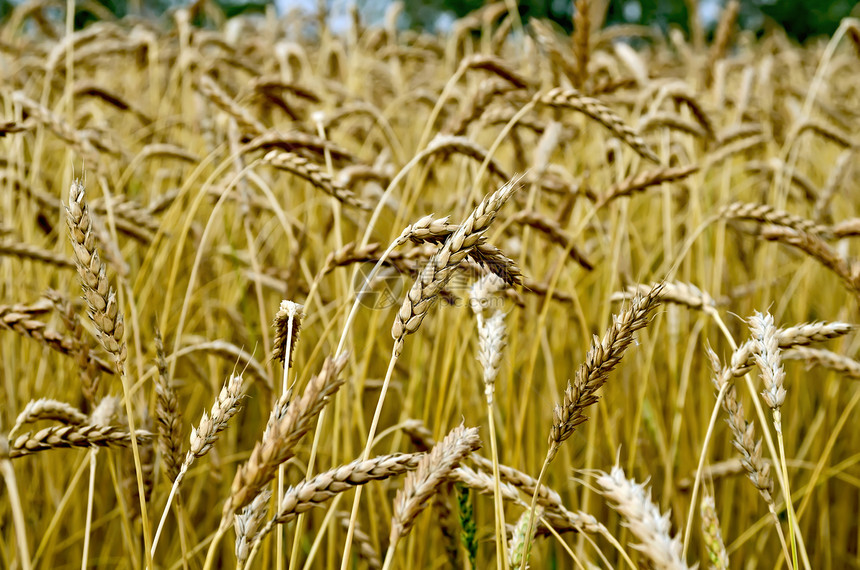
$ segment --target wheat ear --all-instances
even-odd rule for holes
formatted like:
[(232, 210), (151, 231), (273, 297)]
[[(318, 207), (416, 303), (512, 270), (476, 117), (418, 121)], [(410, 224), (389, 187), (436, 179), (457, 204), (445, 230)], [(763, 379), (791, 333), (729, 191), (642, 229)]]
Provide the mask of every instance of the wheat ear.
[(210, 450), (216, 441), (218, 436), (228, 425), (229, 421), (241, 408), (243, 378), (239, 375), (234, 375), (226, 385), (222, 387), (210, 412), (204, 411), (200, 422), (197, 427), (192, 429), (190, 440), (190, 447), (181, 465), (174, 481), (159, 523), (150, 554), (154, 557), (162, 530), (173, 499), (181, 482), (194, 460), (203, 456)]
[[(485, 398), (487, 406), (494, 479), (495, 483), (499, 481), (499, 467), (498, 446), (496, 438), (494, 403), (495, 382), (501, 360), (505, 339), (504, 311), (496, 310), (488, 320), (484, 318), (483, 307), (490, 303), (493, 293), (501, 289), (504, 285), (503, 281), (494, 274), (489, 274), (477, 281), (470, 291), (472, 308), (476, 315), (479, 341), (479, 352), (478, 359), (482, 366)], [(497, 562), (507, 568), (507, 562), (502, 555), (505, 549), (504, 533), (505, 525), (504, 509), (500, 490), (494, 490), (495, 519), (497, 555)]]
[(135, 427), (131, 396), (132, 392), (126, 372), (127, 347), (123, 337), (125, 331), (123, 314), (120, 310), (116, 293), (106, 277), (106, 268), (99, 255), (97, 248), (94, 224), (90, 214), (85, 195), (85, 188), (79, 180), (74, 180), (71, 185), (66, 213), (66, 218), (75, 261), (88, 308), (88, 314), (95, 326), (98, 338), (107, 352), (113, 356), (116, 370), (120, 377), (123, 389), (126, 412), (135, 466), (143, 529), (144, 547), (144, 556), (147, 563), (151, 563), (150, 546), (151, 542), (148, 516), (145, 502), (144, 479)]
[(712, 570), (728, 570), (729, 566), (728, 556), (721, 532), (719, 520), (717, 516), (714, 498), (707, 494), (702, 497), (700, 506), (702, 519), (702, 530)]
[(437, 490), (448, 478), (453, 469), (472, 452), (480, 448), (481, 444), (477, 428), (466, 428), (461, 425), (453, 430), (424, 457), (420, 461), (416, 471), (408, 475), (403, 488), (396, 494), (392, 526), (389, 538), (389, 547), (383, 565), (383, 570), (387, 570), (391, 566), (395, 549), (400, 539), (408, 534), (415, 521)]
[(157, 377), (155, 383), (157, 429), (159, 436), (159, 445), (161, 453), (161, 459), (165, 467), (166, 473), (171, 482), (176, 480), (182, 462), (181, 439), (181, 416), (177, 396), (170, 379), (160, 332), (156, 331), (155, 336)]
[(781, 408), (786, 396), (786, 391), (784, 387), (785, 372), (781, 362), (781, 357), (777, 332), (772, 316), (768, 313), (763, 315), (757, 312), (750, 318), (749, 325), (756, 348), (755, 360), (765, 386), (762, 396), (765, 402), (772, 411), (774, 426), (777, 435), (783, 479), (785, 483), (782, 487), (789, 520), (789, 537), (791, 542), (793, 567), (796, 568), (798, 564), (796, 539), (794, 531), (794, 510), (791, 500), (783, 434)]
[[(288, 300), (283, 300), (280, 305), (273, 324), (275, 335), (273, 342), (272, 358), (281, 361), (283, 368), (283, 377), (281, 397), (277, 405), (286, 405), (289, 398), (289, 373), (292, 366), (294, 349), (297, 343), (303, 316), (302, 305)], [(285, 464), (281, 463), (278, 467), (277, 492), (277, 507), (282, 503), (285, 475)], [(278, 570), (282, 570), (283, 550), (283, 533), (279, 532), (277, 536), (276, 554), (278, 561)], [(286, 409), (278, 413), (281, 417), (286, 414)]]
[(614, 466), (610, 473), (601, 472), (597, 479), (600, 492), (611, 501), (611, 506), (623, 516), (626, 525), (639, 541), (634, 547), (642, 552), (651, 560), (655, 567), (670, 570), (689, 568), (682, 556), (682, 543), (678, 536), (672, 537), (670, 533), (669, 513), (662, 514), (656, 505), (651, 501), (650, 490), (646, 489), (645, 484), (638, 484), (633, 480), (626, 477), (623, 470), (618, 466)]
[(530, 536), (537, 502), (537, 494), (549, 465), (555, 457), (562, 443), (571, 436), (576, 428), (589, 419), (583, 414), (586, 408), (596, 403), (599, 399), (597, 392), (605, 383), (609, 374), (619, 363), (625, 351), (633, 341), (635, 332), (646, 326), (651, 312), (660, 304), (660, 294), (663, 284), (657, 284), (647, 294), (634, 298), (629, 308), (613, 316), (613, 322), (601, 341), (595, 338), (585, 360), (577, 370), (573, 383), (568, 383), (562, 403), (555, 406), (553, 413), (553, 422), (548, 440), (549, 447), (537, 481), (535, 493), (532, 499), (530, 522), (526, 536), (527, 542)]

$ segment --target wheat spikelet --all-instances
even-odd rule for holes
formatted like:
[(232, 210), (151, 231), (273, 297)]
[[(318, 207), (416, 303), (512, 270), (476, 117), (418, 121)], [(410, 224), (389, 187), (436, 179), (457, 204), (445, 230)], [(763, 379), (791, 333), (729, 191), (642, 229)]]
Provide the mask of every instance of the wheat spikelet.
[(595, 267), (578, 248), (572, 244), (573, 240), (572, 236), (562, 229), (561, 225), (556, 221), (535, 211), (524, 210), (519, 212), (512, 217), (512, 221), (533, 227), (541, 232), (549, 238), (552, 242), (557, 244), (569, 251), (569, 256), (587, 270), (591, 270)]
[(773, 509), (774, 501), (772, 494), (773, 490), (773, 483), (770, 473), (770, 464), (762, 459), (762, 439), (755, 440), (755, 425), (752, 421), (746, 422), (743, 406), (738, 400), (734, 384), (727, 385), (735, 374), (739, 362), (744, 362), (751, 356), (745, 351), (752, 351), (754, 343), (746, 343), (733, 353), (731, 367), (722, 367), (716, 354), (708, 347), (707, 354), (714, 371), (712, 379), (715, 389), (719, 392), (726, 391), (722, 405), (728, 416), (727, 420), (733, 435), (733, 444), (741, 455), (741, 461), (752, 483), (759, 491), (769, 508)]
[(66, 209), (69, 232), (75, 255), (75, 260), (88, 306), (88, 313), (95, 325), (98, 332), (99, 339), (106, 350), (113, 355), (118, 369), (123, 368), (127, 353), (127, 349), (124, 340), (124, 325), (123, 316), (119, 311), (115, 292), (107, 280), (105, 264), (101, 262), (96, 246), (96, 240), (93, 230), (93, 225), (85, 199), (85, 191), (83, 186), (77, 179), (71, 185), (68, 205)]
[(494, 98), (500, 95), (504, 95), (515, 89), (509, 82), (496, 79), (485, 79), (479, 84), (476, 92), (470, 97), (466, 99), (466, 106), (446, 124), (441, 133), (457, 136), (462, 135), (467, 131), (470, 124), (485, 114)]
[(453, 567), (457, 567), (461, 566), (459, 546), (459, 522), (455, 516), (452, 507), (451, 502), (454, 492), (454, 484), (449, 481), (442, 485), (437, 493), (434, 497), (432, 503), (433, 515), (438, 524), (448, 562)]
[(97, 149), (90, 137), (85, 137), (48, 109), (28, 97), (21, 91), (12, 92), (11, 100), (20, 106), (37, 122), (47, 127), (59, 138), (70, 145), (77, 151), (90, 163), (98, 166)]
[(230, 420), (241, 408), (242, 388), (243, 380), (241, 375), (234, 375), (221, 389), (210, 411), (204, 411), (201, 420), (196, 428), (192, 429), (190, 440), (190, 447), (180, 471), (186, 472), (194, 458), (202, 457), (211, 449), (221, 431), (225, 430)]
[(216, 105), (220, 109), (236, 120), (238, 126), (244, 131), (252, 134), (257, 135), (266, 131), (266, 127), (246, 110), (240, 106), (208, 75), (203, 75), (199, 83), (200, 91)]
[[(762, 395), (766, 403), (772, 410), (777, 411), (784, 403), (786, 392), (783, 386), (785, 376), (785, 372), (781, 364), (781, 358), (776, 328), (773, 322), (773, 318), (769, 313), (763, 314), (757, 312), (749, 319), (749, 325), (755, 345), (756, 354), (754, 358), (761, 372), (762, 379), (765, 385)], [(776, 431), (780, 431), (779, 426)]]
[(783, 360), (801, 360), (806, 362), (810, 366), (818, 366), (836, 371), (845, 376), (852, 379), (860, 379), (860, 362), (847, 356), (823, 349), (816, 349), (800, 347), (795, 347), (782, 353)]
[(708, 54), (707, 62), (703, 68), (706, 72), (706, 81), (710, 84), (713, 78), (712, 71), (715, 67), (716, 62), (724, 58), (733, 33), (740, 9), (740, 2), (737, 0), (730, 0), (724, 8), (714, 35), (714, 39)]
[(203, 352), (212, 354), (231, 362), (239, 364), (244, 367), (249, 376), (253, 377), (262, 382), (265, 387), (270, 390), (273, 388), (271, 379), (262, 364), (250, 353), (230, 342), (223, 340), (205, 340), (200, 337), (188, 335), (182, 339), (195, 343), (184, 347), (171, 355), (172, 360), (196, 352)]
[[(834, 197), (839, 191), (852, 167), (855, 150), (854, 148), (850, 148), (843, 151), (839, 156), (831, 171), (815, 205), (813, 217), (817, 220), (829, 219), (830, 215), (831, 203)], [(838, 229), (834, 226), (833, 231), (838, 236)]]
[(477, 538), (477, 525), (474, 516), (474, 512), (469, 487), (465, 485), (457, 484), (455, 488), (457, 495), (459, 521), (461, 530), (460, 535), (460, 541), (466, 551), (471, 568), (476, 568), (477, 549), (478, 545)]
[[(488, 151), (472, 140), (466, 137), (449, 135), (437, 135), (428, 146), (428, 151), (434, 154), (445, 155), (453, 153), (462, 154), (482, 164), (487, 159)], [(509, 180), (510, 176), (505, 171), (496, 160), (491, 158), (487, 163), (487, 169), (502, 180)]]
[[(357, 549), (356, 553), (367, 565), (372, 570), (379, 570), (382, 566), (382, 562), (371, 537), (363, 530), (358, 525), (354, 529), (353, 540)], [(349, 513), (341, 511), (337, 513), (338, 522), (343, 530), (347, 530), (349, 526)]]
[(662, 128), (682, 132), (698, 138), (706, 138), (708, 134), (707, 130), (702, 127), (697, 123), (690, 120), (678, 114), (669, 112), (653, 112), (646, 115), (641, 118), (637, 126), (636, 131), (640, 134), (645, 134)]
[[(706, 310), (710, 308), (716, 308), (717, 303), (708, 293), (689, 283), (674, 281), (662, 283), (662, 287), (659, 293), (660, 302), (673, 303), (686, 306), (694, 310)], [(611, 301), (633, 300), (637, 295), (645, 295), (658, 284), (649, 285), (643, 284), (630, 285), (625, 291), (613, 293)]]
[(795, 247), (810, 256), (837, 275), (847, 289), (856, 295), (860, 295), (860, 268), (855, 260), (843, 258), (827, 244), (814, 234), (780, 226), (762, 229), (762, 237), (767, 240), (774, 241)]
[[(258, 150), (281, 150), (289, 152), (309, 150), (323, 157), (327, 152), (333, 160), (349, 163), (359, 163), (359, 159), (346, 149), (330, 141), (311, 134), (295, 131), (285, 133), (276, 131), (268, 131), (257, 136), (241, 147), (239, 152), (246, 154)], [(344, 184), (347, 189), (351, 185)], [(354, 166), (363, 166), (358, 164)]]
[(768, 161), (751, 161), (746, 164), (746, 169), (752, 173), (759, 173), (772, 178), (782, 172), (789, 172), (788, 180), (803, 193), (803, 196), (807, 201), (815, 203), (820, 193), (812, 182), (803, 174), (794, 168), (790, 169), (787, 165), (777, 158), (774, 158)]
[(613, 185), (597, 198), (597, 207), (600, 207), (618, 198), (641, 192), (653, 186), (667, 182), (682, 180), (699, 171), (699, 167), (695, 165), (676, 167), (662, 167), (632, 175)]
[(716, 135), (717, 142), (717, 146), (720, 147), (745, 139), (755, 137), (762, 134), (762, 126), (756, 123), (742, 123), (728, 127)]
[(504, 60), (494, 55), (482, 54), (474, 54), (461, 60), (459, 67), (463, 72), (473, 69), (480, 69), (492, 73), (508, 82), (516, 88), (523, 89), (528, 87), (530, 82), (511, 68)]
[(790, 137), (792, 140), (798, 138), (804, 133), (809, 131), (846, 149), (850, 149), (854, 148), (858, 145), (851, 139), (850, 135), (833, 126), (811, 118), (806, 118), (795, 127)]
[(8, 255), (26, 259), (30, 259), (44, 262), (62, 268), (74, 268), (75, 264), (66, 257), (33, 245), (15, 240), (8, 239), (4, 239), (0, 241), (0, 255)]
[(243, 567), (249, 556), (254, 540), (262, 525), (268, 511), (268, 504), (271, 498), (271, 491), (264, 490), (254, 498), (250, 504), (244, 507), (241, 513), (234, 516), (234, 526), (236, 535), (235, 544), (235, 552), (239, 567)]
[(168, 143), (150, 143), (142, 148), (136, 158), (141, 161), (146, 159), (170, 157), (193, 164), (200, 162), (200, 157), (190, 151), (176, 145)]
[(740, 138), (727, 143), (715, 149), (706, 156), (706, 160), (704, 166), (711, 168), (728, 159), (766, 143), (768, 139), (762, 134), (748, 136), (745, 135)]
[(790, 213), (767, 204), (762, 204), (734, 202), (720, 209), (718, 216), (725, 219), (734, 219), (751, 220), (785, 227), (815, 235), (826, 239), (832, 235), (829, 228), (813, 221)]
[(478, 359), (482, 366), (485, 395), (488, 402), (492, 402), (495, 389), (495, 381), (499, 367), (505, 342), (505, 326), (504, 319), (506, 314), (498, 309), (490, 318), (479, 321), (478, 328), (479, 348)]
[[(129, 198), (122, 196), (116, 196), (111, 199), (110, 208), (115, 218), (117, 229), (146, 244), (151, 242), (155, 233), (159, 231), (160, 223), (147, 209)], [(105, 199), (94, 199), (89, 204), (92, 211), (105, 215), (109, 211)]]

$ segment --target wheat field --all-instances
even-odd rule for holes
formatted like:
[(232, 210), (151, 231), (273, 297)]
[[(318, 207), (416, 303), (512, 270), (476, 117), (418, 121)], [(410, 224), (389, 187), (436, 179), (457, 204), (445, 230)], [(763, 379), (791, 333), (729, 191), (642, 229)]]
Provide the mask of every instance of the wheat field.
[(501, 1), (457, 21), (446, 35), (399, 30), (395, 3), (380, 28), (365, 25), (357, 13), (342, 34), (313, 13), (226, 19), (213, 3), (197, 2), (154, 21), (108, 18), (75, 31), (62, 3), (34, 0), (19, 5), (0, 28), (0, 397), (0, 565), (4, 568), (477, 568), (860, 568), (860, 433), (857, 429), (860, 273), (857, 152), (860, 123), (860, 25), (845, 19), (835, 35), (799, 47), (776, 30), (760, 38), (737, 27), (738, 4), (730, 1), (712, 38), (629, 26), (600, 28), (593, 1), (577, 0), (572, 36), (540, 19), (524, 22)]

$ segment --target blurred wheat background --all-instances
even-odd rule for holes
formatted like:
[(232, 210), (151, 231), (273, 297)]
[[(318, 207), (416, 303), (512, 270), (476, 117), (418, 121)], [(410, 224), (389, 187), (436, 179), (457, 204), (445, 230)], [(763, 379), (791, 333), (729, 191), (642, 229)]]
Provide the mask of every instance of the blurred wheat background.
[(0, 30), (0, 473), (0, 566), (7, 568), (689, 568), (850, 568), (860, 566), (860, 458), (857, 309), (860, 286), (857, 149), (860, 120), (860, 25), (847, 17), (831, 35), (799, 44), (777, 28), (757, 34), (740, 29), (741, 5), (731, 1), (719, 11), (714, 32), (604, 24), (606, 4), (576, 0), (568, 28), (512, 10), (514, 2), (489, 3), (435, 34), (398, 27), (399, 4), (392, 4), (380, 25), (368, 25), (356, 9), (339, 31), (314, 12), (232, 17), (209, 0), (174, 9), (159, 20), (128, 17), (77, 25), (65, 5), (37, 0), (11, 8)]

